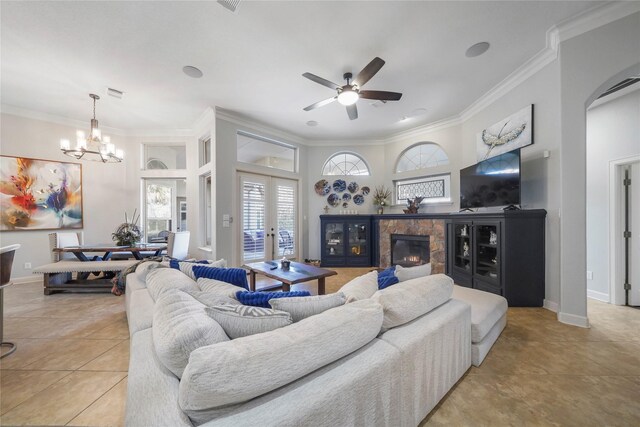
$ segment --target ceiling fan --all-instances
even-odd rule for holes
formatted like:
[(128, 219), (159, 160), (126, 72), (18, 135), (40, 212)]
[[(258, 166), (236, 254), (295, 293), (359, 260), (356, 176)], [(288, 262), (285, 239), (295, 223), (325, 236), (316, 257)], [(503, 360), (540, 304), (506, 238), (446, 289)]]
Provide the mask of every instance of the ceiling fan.
[(352, 80), (353, 76), (349, 71), (343, 75), (348, 84), (342, 86), (310, 73), (304, 73), (303, 76), (317, 83), (337, 91), (337, 95), (331, 98), (317, 102), (303, 109), (309, 111), (329, 104), (337, 100), (340, 104), (345, 105), (349, 118), (353, 120), (358, 118), (357, 108), (355, 104), (359, 98), (386, 101), (397, 101), (402, 97), (402, 93), (382, 91), (366, 90), (360, 90), (362, 86), (368, 82), (382, 67), (386, 62), (377, 56)]

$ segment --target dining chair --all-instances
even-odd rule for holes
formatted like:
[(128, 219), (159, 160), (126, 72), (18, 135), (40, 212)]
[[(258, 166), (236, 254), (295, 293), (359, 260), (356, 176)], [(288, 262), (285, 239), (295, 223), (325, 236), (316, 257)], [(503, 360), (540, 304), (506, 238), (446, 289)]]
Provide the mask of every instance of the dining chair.
[(0, 355), (0, 358), (4, 358), (14, 352), (17, 348), (16, 344), (9, 342), (3, 342), (3, 324), (4, 288), (13, 284), (10, 280), (15, 251), (21, 247), (20, 243), (0, 248), (0, 347), (9, 347), (9, 350), (5, 353)]
[(186, 259), (188, 255), (190, 235), (190, 231), (183, 231), (181, 232), (170, 232), (168, 237), (167, 248), (167, 255), (173, 258), (178, 259)]
[(57, 262), (61, 260), (77, 260), (76, 256), (72, 253), (54, 252), (53, 249), (58, 248), (62, 248), (72, 246), (84, 245), (84, 236), (83, 232), (54, 232), (49, 234), (49, 239), (50, 253), (52, 262)]

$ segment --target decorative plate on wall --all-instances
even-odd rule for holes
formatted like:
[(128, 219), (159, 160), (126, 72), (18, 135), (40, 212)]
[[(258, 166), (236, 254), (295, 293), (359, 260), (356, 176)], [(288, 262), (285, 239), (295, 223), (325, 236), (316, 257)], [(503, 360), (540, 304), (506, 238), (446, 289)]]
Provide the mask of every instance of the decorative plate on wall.
[(358, 194), (354, 196), (353, 195), (353, 200), (356, 205), (362, 205), (365, 201), (364, 195)]
[(346, 202), (350, 201), (352, 197), (351, 194), (347, 193), (344, 193), (342, 196), (342, 200)]
[(346, 188), (346, 183), (344, 180), (338, 179), (333, 182), (333, 188), (335, 192), (344, 192)]
[(354, 181), (353, 181), (349, 183), (347, 188), (350, 193), (356, 193), (359, 189), (359, 185)]
[(328, 181), (323, 179), (316, 182), (314, 187), (315, 191), (319, 196), (323, 196), (329, 193), (331, 189), (331, 187)]
[(333, 207), (337, 207), (340, 203), (340, 196), (334, 193), (330, 194), (327, 199), (328, 204), (332, 206)]
[(362, 194), (366, 196), (367, 195), (370, 193), (370, 188), (367, 186), (363, 186), (361, 190), (362, 190)]

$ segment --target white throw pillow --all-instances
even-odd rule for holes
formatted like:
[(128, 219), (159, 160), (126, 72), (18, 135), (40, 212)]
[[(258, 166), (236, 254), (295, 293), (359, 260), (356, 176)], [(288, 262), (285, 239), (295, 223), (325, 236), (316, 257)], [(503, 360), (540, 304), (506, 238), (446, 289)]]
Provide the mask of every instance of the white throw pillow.
[(431, 275), (431, 263), (425, 264), (413, 267), (404, 267), (397, 265), (395, 269), (395, 274), (399, 281), (401, 282), (417, 278)]
[(346, 299), (346, 303), (350, 303), (359, 300), (370, 298), (374, 293), (378, 291), (378, 271), (375, 270), (353, 279), (341, 287), (339, 291), (345, 295)]
[(305, 318), (319, 314), (325, 311), (345, 304), (345, 297), (343, 293), (339, 292), (334, 294), (300, 297), (273, 298), (268, 301), (273, 309), (287, 312), (291, 315), (293, 322), (297, 322)]
[(177, 261), (179, 270), (181, 271), (192, 279), (196, 280), (195, 274), (193, 272), (193, 267), (197, 266), (201, 266), (221, 268), (226, 268), (227, 264), (226, 259), (221, 259), (216, 261), (208, 260), (204, 260), (201, 262)]
[(154, 308), (153, 325), (153, 340), (156, 353), (160, 361), (179, 378), (187, 365), (191, 352), (198, 348), (229, 340), (222, 327), (205, 312), (205, 305), (181, 290), (171, 289), (163, 293), (161, 297), (157, 300)]
[(237, 291), (245, 291), (245, 289), (235, 285), (229, 283), (214, 279), (202, 278), (197, 278), (197, 285), (202, 291), (226, 296), (235, 300), (237, 300), (236, 295)]
[(241, 304), (237, 300), (227, 296), (220, 294), (202, 291), (187, 290), (187, 293), (200, 302), (206, 306), (210, 307), (222, 304), (238, 305)]
[(197, 426), (233, 409), (231, 405), (243, 403), (288, 384), (363, 347), (378, 335), (383, 318), (382, 307), (370, 299), (341, 306), (285, 327), (261, 334), (212, 345), (193, 351), (179, 385), (179, 405)]
[(436, 274), (412, 279), (378, 291), (371, 298), (383, 306), (384, 312), (383, 331), (390, 329), (409, 322), (427, 313), (451, 299), (453, 291), (453, 279), (443, 274)]
[(205, 308), (207, 314), (220, 324), (228, 336), (232, 339), (238, 338), (250, 335), (258, 334), (286, 326), (292, 323), (292, 319), (290, 314), (286, 312), (266, 308), (242, 305), (221, 304), (216, 306)]
[(196, 282), (177, 269), (167, 268), (157, 268), (152, 270), (147, 274), (146, 281), (147, 288), (153, 300), (156, 302), (163, 292), (169, 289), (194, 290), (199, 290)]

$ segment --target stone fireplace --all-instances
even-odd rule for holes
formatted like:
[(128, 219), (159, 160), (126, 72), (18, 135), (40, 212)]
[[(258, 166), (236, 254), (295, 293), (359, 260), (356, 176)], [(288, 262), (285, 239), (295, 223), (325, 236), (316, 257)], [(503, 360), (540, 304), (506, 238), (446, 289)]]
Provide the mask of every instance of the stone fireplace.
[[(420, 218), (413, 215), (404, 217), (403, 215), (388, 215), (390, 218), (385, 218), (386, 214), (377, 217), (378, 229), (379, 267), (384, 268), (394, 265), (412, 266), (431, 262), (432, 273), (445, 273), (445, 219)], [(392, 260), (392, 236), (396, 236), (395, 243), (398, 235), (404, 238), (403, 248), (397, 248), (393, 250), (393, 254), (397, 259)], [(409, 248), (418, 252), (419, 246), (423, 246), (423, 252), (405, 255), (404, 251)], [(421, 257), (426, 257), (426, 261), (417, 259)], [(428, 253), (424, 247), (425, 243), (428, 248)], [(398, 255), (398, 249), (402, 251)], [(398, 262), (399, 258), (403, 262)]]
[(430, 248), (429, 244), (430, 236), (395, 234), (391, 234), (391, 263), (394, 265), (400, 265), (404, 267), (411, 267), (429, 263), (430, 259)]

